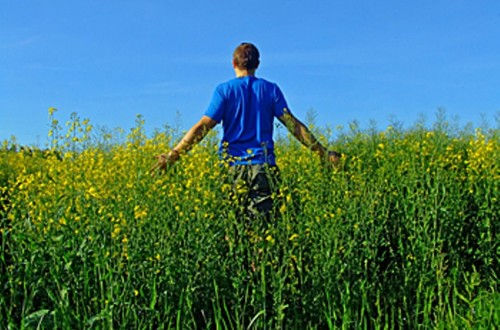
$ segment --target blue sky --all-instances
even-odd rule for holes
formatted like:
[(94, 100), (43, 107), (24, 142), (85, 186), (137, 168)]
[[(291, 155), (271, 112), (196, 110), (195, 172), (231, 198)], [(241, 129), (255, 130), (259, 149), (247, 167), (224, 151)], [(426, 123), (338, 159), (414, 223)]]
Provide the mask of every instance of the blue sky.
[(375, 120), (381, 130), (394, 118), (409, 127), (422, 116), (431, 124), (438, 108), (445, 108), (448, 118), (457, 118), (462, 125), (471, 122), (478, 127), (485, 121), (496, 127), (500, 108), (500, 1), (355, 1), (278, 1), (268, 0), (246, 1), (214, 1), (52, 0), (15, 1), (0, 0), (0, 141), (16, 136), (18, 143), (45, 146), (49, 127), (47, 108), (58, 107), (57, 117), (64, 123), (73, 111), (96, 126), (127, 129), (133, 128), (137, 113), (143, 115), (148, 131), (169, 124), (188, 128), (202, 116), (216, 85), (233, 77), (231, 62), (232, 51), (242, 41), (254, 42), (261, 50), (261, 66), (256, 75), (279, 83), (292, 111), (304, 121), (308, 111), (314, 109), (318, 127), (346, 125), (355, 120), (363, 127)]

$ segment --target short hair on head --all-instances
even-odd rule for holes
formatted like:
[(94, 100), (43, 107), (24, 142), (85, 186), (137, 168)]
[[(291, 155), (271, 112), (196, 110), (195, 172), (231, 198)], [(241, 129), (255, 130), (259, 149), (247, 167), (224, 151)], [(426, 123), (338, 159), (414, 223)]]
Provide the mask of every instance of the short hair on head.
[(259, 60), (260, 54), (256, 46), (250, 43), (244, 42), (239, 45), (235, 50), (233, 54), (233, 60), (236, 66), (241, 69), (252, 70), (257, 68), (260, 62)]

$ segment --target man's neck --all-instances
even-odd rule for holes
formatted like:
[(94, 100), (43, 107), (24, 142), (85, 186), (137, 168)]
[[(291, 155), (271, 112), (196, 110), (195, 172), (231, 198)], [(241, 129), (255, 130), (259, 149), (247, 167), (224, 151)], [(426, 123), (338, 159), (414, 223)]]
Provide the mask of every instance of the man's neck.
[(255, 74), (255, 70), (247, 70), (243, 69), (235, 68), (235, 73), (238, 78), (249, 76), (254, 76)]

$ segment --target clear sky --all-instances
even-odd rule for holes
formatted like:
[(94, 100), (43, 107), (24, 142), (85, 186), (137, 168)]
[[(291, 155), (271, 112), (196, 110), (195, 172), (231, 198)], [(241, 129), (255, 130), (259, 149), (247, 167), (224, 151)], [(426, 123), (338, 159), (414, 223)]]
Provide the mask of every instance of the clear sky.
[(72, 112), (100, 127), (131, 129), (138, 113), (144, 116), (148, 130), (174, 124), (187, 129), (203, 115), (216, 85), (233, 77), (231, 58), (234, 48), (242, 41), (254, 42), (261, 51), (261, 66), (256, 75), (278, 83), (285, 95), (292, 111), (303, 121), (311, 108), (317, 113), (316, 122), (319, 127), (345, 125), (355, 120), (363, 127), (375, 120), (383, 130), (393, 117), (409, 127), (423, 116), (431, 124), (439, 107), (445, 108), (448, 118), (457, 118), (461, 124), (471, 122), (478, 126), (486, 121), (497, 128), (500, 109), (500, 0), (369, 1), (305, 0), (208, 1), (130, 0), (0, 0), (0, 141), (16, 136), (19, 143), (42, 146), (46, 145), (49, 126), (47, 108), (58, 107), (58, 117), (64, 123)]

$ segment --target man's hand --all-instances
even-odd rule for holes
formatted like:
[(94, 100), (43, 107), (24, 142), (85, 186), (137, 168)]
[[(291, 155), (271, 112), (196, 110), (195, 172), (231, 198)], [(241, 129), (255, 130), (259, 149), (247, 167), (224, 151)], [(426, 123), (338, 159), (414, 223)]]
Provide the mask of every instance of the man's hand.
[(154, 175), (157, 170), (158, 172), (158, 170), (162, 172), (166, 170), (167, 165), (171, 165), (177, 161), (179, 159), (180, 155), (178, 151), (174, 149), (167, 154), (162, 154), (155, 156), (157, 158), (157, 162), (151, 166), (150, 171), (150, 175)]
[(335, 166), (337, 166), (339, 165), (342, 154), (338, 152), (334, 151), (328, 151), (327, 158), (326, 156), (326, 161), (330, 163)]

